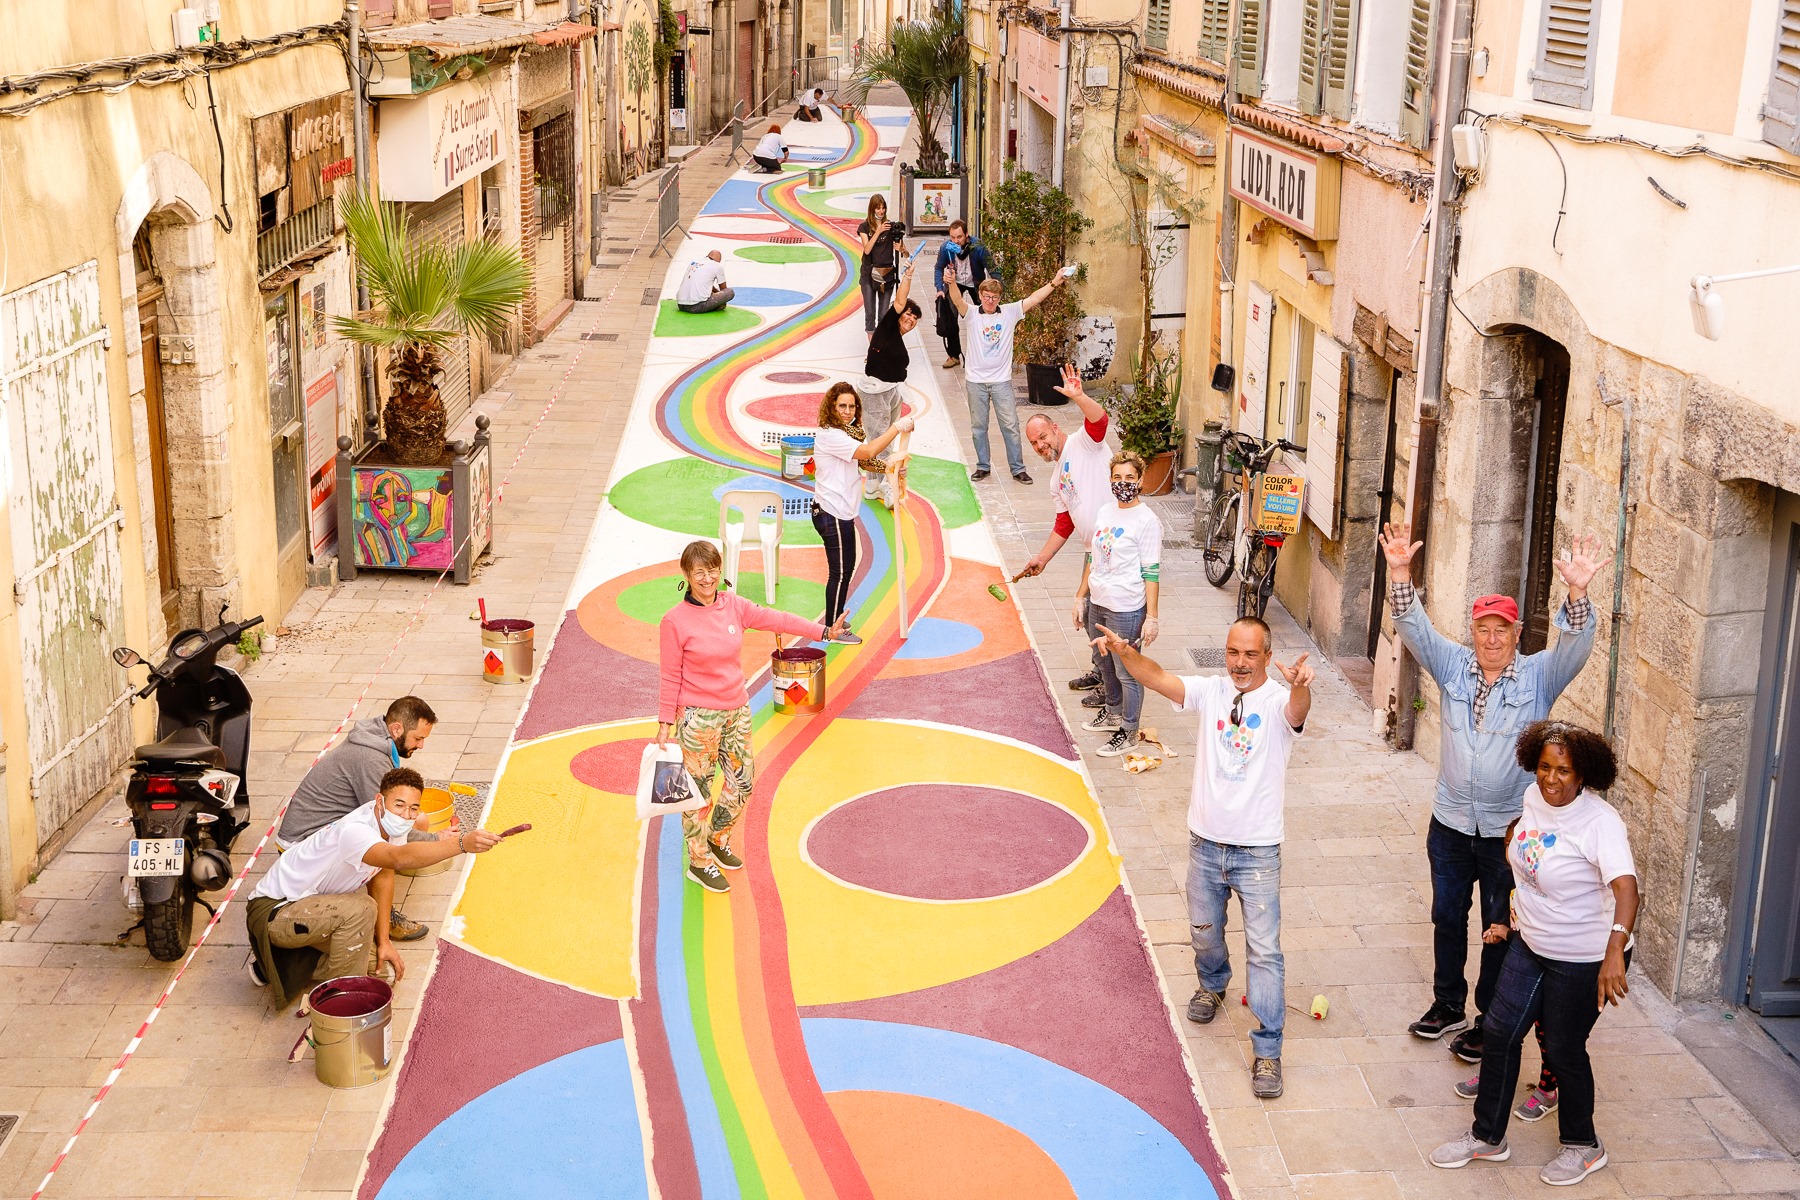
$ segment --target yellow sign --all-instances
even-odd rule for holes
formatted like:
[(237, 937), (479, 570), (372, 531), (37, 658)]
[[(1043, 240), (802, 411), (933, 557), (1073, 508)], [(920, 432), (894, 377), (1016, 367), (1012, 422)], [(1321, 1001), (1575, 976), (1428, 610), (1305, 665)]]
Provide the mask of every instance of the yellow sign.
[(1304, 476), (1266, 473), (1260, 477), (1254, 527), (1266, 533), (1297, 534), (1301, 520), (1304, 483)]

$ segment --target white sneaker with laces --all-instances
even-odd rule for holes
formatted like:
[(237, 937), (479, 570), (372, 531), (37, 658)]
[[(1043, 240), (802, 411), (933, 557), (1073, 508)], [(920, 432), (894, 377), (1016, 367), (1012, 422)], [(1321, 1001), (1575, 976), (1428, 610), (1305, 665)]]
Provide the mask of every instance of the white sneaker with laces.
[(1105, 708), (1101, 708), (1091, 719), (1083, 724), (1082, 729), (1091, 732), (1117, 731), (1120, 727), (1120, 718)]
[(1138, 740), (1138, 735), (1136, 731), (1125, 731), (1121, 729), (1116, 731), (1108, 742), (1097, 750), (1096, 754), (1101, 757), (1115, 757), (1125, 754)]

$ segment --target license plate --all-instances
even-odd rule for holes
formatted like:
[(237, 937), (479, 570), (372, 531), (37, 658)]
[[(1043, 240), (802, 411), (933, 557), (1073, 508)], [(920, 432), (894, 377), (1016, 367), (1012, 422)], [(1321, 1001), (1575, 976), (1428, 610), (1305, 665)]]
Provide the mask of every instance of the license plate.
[(128, 854), (128, 876), (133, 877), (167, 877), (181, 875), (185, 868), (185, 839), (130, 839)]

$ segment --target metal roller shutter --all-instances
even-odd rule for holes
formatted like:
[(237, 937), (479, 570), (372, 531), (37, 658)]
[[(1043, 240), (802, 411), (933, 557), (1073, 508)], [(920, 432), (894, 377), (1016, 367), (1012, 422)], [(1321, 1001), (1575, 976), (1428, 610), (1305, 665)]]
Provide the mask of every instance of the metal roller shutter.
[[(408, 205), (408, 222), (414, 236), (452, 246), (460, 245), (466, 240), (462, 190), (457, 188), (437, 201)], [(446, 412), (448, 429), (453, 430), (471, 406), (471, 371), (469, 339), (464, 335), (448, 343), (439, 354), (444, 372), (440, 378), (440, 392)]]

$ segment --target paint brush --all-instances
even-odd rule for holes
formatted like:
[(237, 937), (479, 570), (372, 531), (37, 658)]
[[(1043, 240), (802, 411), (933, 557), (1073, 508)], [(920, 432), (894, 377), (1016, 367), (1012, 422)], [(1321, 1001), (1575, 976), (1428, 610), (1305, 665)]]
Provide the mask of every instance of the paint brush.
[(487, 612), (485, 604), (485, 598), (478, 598), (478, 608), (480, 616), (480, 621), (484, 627), (487, 623)]

